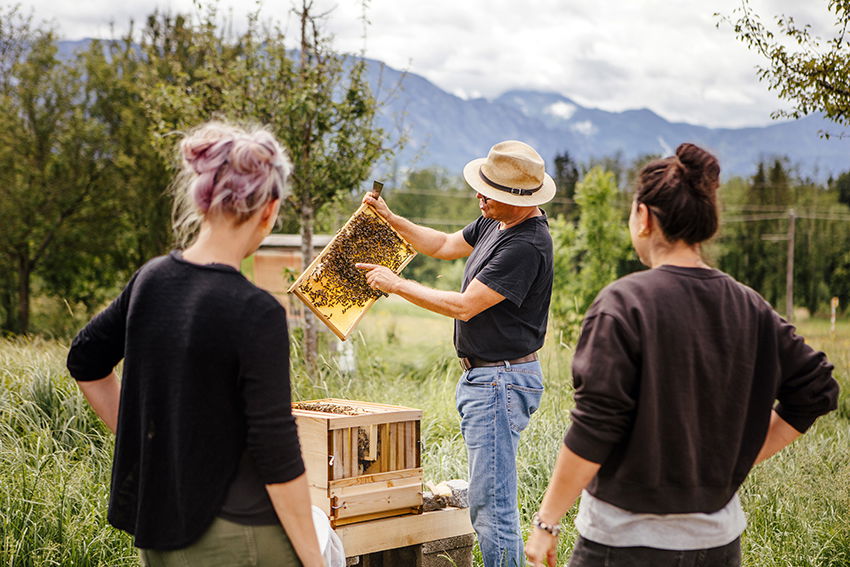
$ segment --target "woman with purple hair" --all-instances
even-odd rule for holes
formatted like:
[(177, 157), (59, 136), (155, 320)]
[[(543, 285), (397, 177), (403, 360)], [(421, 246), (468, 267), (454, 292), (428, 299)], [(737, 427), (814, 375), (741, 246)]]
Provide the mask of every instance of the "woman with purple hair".
[[(179, 145), (183, 166), (173, 185), (175, 196), (174, 228), (183, 249), (149, 261), (136, 272), (119, 296), (75, 337), (68, 356), (68, 368), (92, 407), (116, 435), (108, 518), (112, 525), (133, 535), (145, 566), (191, 565), (323, 565), (312, 520), (308, 486), (291, 408), (288, 334), (285, 311), (271, 295), (253, 285), (239, 271), (241, 261), (254, 252), (275, 223), (292, 167), (283, 149), (269, 132), (212, 122), (191, 131)], [(113, 369), (124, 359), (121, 382)]]

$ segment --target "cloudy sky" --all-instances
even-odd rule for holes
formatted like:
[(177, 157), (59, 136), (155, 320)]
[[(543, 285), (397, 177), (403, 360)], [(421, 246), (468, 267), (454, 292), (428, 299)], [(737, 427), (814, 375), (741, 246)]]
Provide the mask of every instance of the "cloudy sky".
[[(494, 97), (514, 87), (558, 92), (584, 105), (614, 111), (646, 107), (671, 120), (720, 127), (762, 125), (770, 122), (769, 113), (783, 105), (754, 75), (760, 60), (735, 39), (728, 23), (718, 26), (714, 12), (731, 15), (741, 0), (386, 0), (369, 0), (366, 14), (370, 22), (364, 38), (363, 9), (358, 0), (314, 0), (318, 10), (331, 11), (325, 22), (339, 50), (365, 53), (392, 66), (424, 76), (442, 88), (461, 97)], [(19, 0), (23, 8), (32, 10), (37, 20), (52, 20), (63, 38), (111, 37), (110, 24), (120, 33), (128, 29), (129, 20), (141, 21), (156, 8), (197, 14), (193, 0)], [(826, 0), (751, 0), (751, 5), (764, 16), (786, 13), (826, 33), (832, 26)], [(266, 0), (261, 4), (263, 17), (277, 19), (296, 35), (287, 0)], [(236, 28), (242, 24), (255, 1), (220, 0), (221, 9), (231, 9)]]

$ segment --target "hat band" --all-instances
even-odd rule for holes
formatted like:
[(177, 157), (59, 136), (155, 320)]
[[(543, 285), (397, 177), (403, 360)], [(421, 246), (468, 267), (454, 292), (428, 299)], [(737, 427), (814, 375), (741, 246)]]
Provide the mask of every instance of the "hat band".
[(489, 185), (495, 188), (515, 195), (526, 196), (532, 195), (542, 187), (543, 183), (532, 189), (524, 189), (508, 187), (497, 183), (489, 179), (479, 167), (479, 174), (483, 181)]

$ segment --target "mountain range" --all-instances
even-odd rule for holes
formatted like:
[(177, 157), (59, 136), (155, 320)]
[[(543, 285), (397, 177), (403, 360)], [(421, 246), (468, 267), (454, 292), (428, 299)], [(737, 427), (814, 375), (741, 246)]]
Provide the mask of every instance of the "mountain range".
[[(457, 175), (470, 159), (485, 156), (492, 145), (502, 140), (517, 139), (531, 144), (550, 165), (556, 154), (566, 152), (579, 163), (617, 155), (627, 163), (640, 156), (651, 154), (670, 155), (680, 142), (691, 141), (712, 150), (720, 160), (724, 177), (753, 175), (759, 160), (786, 157), (800, 175), (821, 181), (850, 169), (850, 138), (820, 136), (820, 132), (841, 133), (840, 128), (819, 115), (811, 115), (798, 120), (779, 122), (761, 127), (733, 128), (715, 128), (680, 122), (670, 122), (647, 108), (614, 112), (583, 106), (560, 93), (525, 90), (510, 90), (493, 99), (464, 99), (443, 90), (422, 76), (392, 68), (376, 60), (367, 59), (367, 76), (373, 92), (381, 104), (378, 122), (391, 140), (403, 131), (407, 143), (393, 158), (392, 168), (399, 171), (437, 166)], [(74, 51), (87, 45), (90, 40), (59, 41), (60, 57), (71, 57)]]
[[(679, 143), (689, 141), (711, 149), (720, 160), (724, 176), (751, 176), (762, 159), (785, 158), (805, 177), (822, 180), (850, 169), (850, 139), (834, 136), (842, 129), (819, 115), (757, 127), (735, 128), (715, 128), (667, 120), (647, 108), (614, 112), (583, 106), (560, 93), (512, 89), (493, 99), (463, 99), (441, 89), (426, 79), (413, 73), (402, 73), (373, 60), (369, 60), (370, 82), (379, 99), (393, 87), (397, 91), (385, 101), (381, 113), (381, 126), (392, 130), (401, 116), (408, 141), (396, 159), (401, 167), (439, 166), (458, 174), (466, 162), (475, 157), (483, 157), (494, 143), (508, 138), (528, 142), (550, 163), (556, 154), (566, 151), (578, 162), (618, 155), (627, 162), (648, 154), (671, 155)], [(834, 134), (828, 139), (821, 137), (822, 131)]]

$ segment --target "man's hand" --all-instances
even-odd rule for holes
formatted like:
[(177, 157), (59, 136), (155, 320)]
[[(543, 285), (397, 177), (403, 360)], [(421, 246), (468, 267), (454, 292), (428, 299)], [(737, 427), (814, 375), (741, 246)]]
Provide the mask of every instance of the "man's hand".
[(390, 222), (393, 215), (382, 197), (375, 198), (371, 192), (367, 192), (362, 201), (363, 203), (372, 207), (389, 222)]
[(387, 267), (379, 265), (364, 263), (356, 263), (355, 267), (359, 269), (367, 270), (366, 277), (367, 284), (372, 288), (388, 293), (394, 293), (398, 285), (403, 279)]
[(534, 528), (528, 538), (525, 548), (525, 553), (531, 567), (556, 567), (557, 551), (557, 538), (554, 536), (540, 529)]
[(466, 242), (461, 230), (451, 234), (444, 233), (428, 227), (418, 225), (405, 218), (390, 211), (382, 197), (377, 198), (370, 192), (365, 195), (362, 200), (363, 204), (370, 206), (386, 220), (416, 251), (438, 259), (451, 260), (469, 256), (474, 248)]

